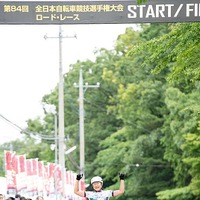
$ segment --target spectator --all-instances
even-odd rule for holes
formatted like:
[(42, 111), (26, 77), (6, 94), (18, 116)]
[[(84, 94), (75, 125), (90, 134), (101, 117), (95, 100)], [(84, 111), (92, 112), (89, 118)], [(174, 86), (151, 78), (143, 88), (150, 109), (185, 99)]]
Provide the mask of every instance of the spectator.
[(8, 200), (15, 200), (15, 198), (10, 196), (9, 198), (8, 196)]
[(43, 200), (45, 199), (41, 196), (39, 196), (35, 199), (38, 200)]
[(21, 196), (20, 194), (16, 194), (15, 196), (15, 200), (20, 200)]

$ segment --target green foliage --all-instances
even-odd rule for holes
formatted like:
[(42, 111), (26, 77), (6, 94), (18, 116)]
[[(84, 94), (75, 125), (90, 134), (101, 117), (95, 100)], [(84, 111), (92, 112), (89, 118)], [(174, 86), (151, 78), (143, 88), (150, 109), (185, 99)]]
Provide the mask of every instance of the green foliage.
[(137, 0), (138, 5), (139, 4), (145, 3), (149, 0)]
[(190, 181), (190, 176), (188, 173), (188, 167), (183, 161), (184, 157), (189, 153), (186, 151), (183, 152), (182, 147), (183, 145), (185, 148), (184, 140), (183, 136), (189, 132), (195, 131), (197, 129), (198, 121), (194, 109), (198, 106), (199, 98), (198, 91), (190, 94), (185, 94), (181, 93), (178, 89), (173, 88), (169, 88), (166, 92), (166, 99), (165, 101), (169, 111), (167, 118), (163, 127), (163, 132), (165, 135), (162, 140), (166, 147), (165, 156), (166, 159), (171, 162), (174, 168), (175, 176), (174, 178), (179, 186), (187, 185)]
[(139, 43), (143, 41), (141, 37), (139, 37), (139, 32), (134, 31), (132, 28), (127, 28), (125, 34), (122, 34), (118, 36), (115, 46), (115, 49), (118, 53), (126, 55), (125, 54), (128, 52), (134, 47), (132, 46), (137, 46)]
[[(99, 167), (95, 172), (102, 175), (107, 181), (107, 185), (115, 181), (117, 172), (124, 171), (128, 176), (126, 183), (128, 184), (127, 192), (124, 198), (137, 198), (143, 199), (147, 198), (154, 199), (156, 198), (155, 193), (164, 188), (170, 187), (171, 183), (172, 171), (171, 169), (162, 158), (164, 153), (159, 141), (161, 135), (159, 130), (162, 126), (163, 122), (163, 114), (166, 112), (164, 108), (164, 99), (163, 95), (166, 87), (166, 82), (162, 74), (156, 77), (151, 75), (152, 65), (142, 69), (140, 65), (145, 55), (138, 55), (133, 58), (121, 57), (120, 61), (116, 61), (114, 65), (104, 68), (103, 79), (112, 83), (117, 89), (116, 95), (111, 97), (110, 101), (112, 104), (108, 107), (108, 111), (116, 113), (117, 119), (123, 120), (123, 127), (100, 143), (102, 148), (102, 150), (98, 153), (96, 161)], [(130, 29), (126, 32), (127, 36), (118, 36), (117, 49), (119, 50), (124, 48), (126, 39), (134, 45), (138, 45), (142, 41), (138, 36), (138, 34), (129, 33)], [(141, 167), (133, 171), (134, 167), (138, 162)], [(113, 189), (117, 185), (115, 184), (109, 187)], [(126, 48), (124, 52), (128, 52)], [(122, 199), (124, 197), (118, 197)]]
[[(198, 188), (199, 186), (198, 180), (199, 176), (197, 170), (199, 157), (188, 152), (192, 152), (185, 147), (189, 145), (188, 137), (184, 138), (184, 135), (191, 133), (197, 134), (198, 117), (199, 107), (197, 102), (199, 102), (198, 93), (199, 83), (195, 80), (199, 80), (199, 65), (198, 61), (199, 37), (199, 23), (188, 23), (186, 24), (176, 24), (171, 26), (171, 31), (159, 38), (156, 38), (139, 46), (132, 49), (128, 56), (135, 56), (142, 52), (146, 52), (146, 55), (143, 61), (142, 66), (146, 68), (150, 65), (154, 66), (152, 72), (156, 75), (167, 72), (166, 77), (170, 82), (173, 87), (166, 90), (165, 97), (165, 101), (168, 111), (165, 116), (165, 121), (162, 127), (162, 132), (164, 135), (161, 140), (165, 148), (164, 158), (168, 160), (174, 169), (174, 180), (178, 187), (182, 187), (189, 185), (186, 197), (184, 199), (195, 199), (199, 194)], [(176, 198), (176, 194), (172, 197), (171, 190), (164, 192), (168, 197), (163, 197), (163, 199), (183, 199), (184, 195), (182, 197), (182, 188), (180, 188), (178, 196), (181, 196)], [(198, 148), (193, 143), (190, 147)]]
[(189, 133), (185, 135), (185, 138), (186, 142), (182, 145), (182, 149), (186, 152), (187, 152), (186, 156), (183, 160), (186, 164), (190, 166), (190, 168), (189, 172), (192, 176), (193, 177), (191, 182), (190, 185), (192, 192), (195, 196), (200, 196), (200, 189), (199, 191), (200, 185), (200, 174), (199, 170), (200, 166), (200, 159), (199, 155), (200, 151), (200, 138), (199, 134), (194, 134), (196, 133), (191, 134)]
[(4, 157), (4, 151), (1, 151), (0, 154), (0, 176), (3, 177), (5, 176), (5, 170)]
[(195, 81), (199, 79), (200, 75), (198, 53), (199, 55), (199, 44), (200, 46), (199, 39), (200, 35), (199, 34), (200, 27), (199, 23), (187, 23), (185, 24), (179, 24), (171, 25), (171, 31), (167, 34), (155, 39), (151, 40), (147, 43), (145, 43), (137, 48), (132, 49), (129, 55), (133, 56), (136, 52), (138, 53), (144, 51), (148, 52), (146, 55), (143, 65), (145, 66), (149, 64), (154, 64), (155, 66), (154, 71), (153, 69), (154, 74), (157, 74), (164, 70), (168, 67), (170, 72), (167, 77), (170, 81), (175, 83), (180, 89), (184, 89), (184, 91), (188, 92), (188, 87), (190, 84), (190, 90), (193, 85)]
[(196, 198), (191, 194), (190, 189), (189, 187), (185, 187), (181, 188), (177, 188), (173, 190), (169, 190), (163, 191), (157, 193), (158, 198), (156, 199), (161, 200), (169, 200), (167, 199), (174, 200), (183, 200), (181, 199), (188, 200), (195, 200)]
[(141, 26), (143, 30), (144, 31), (140, 32), (140, 37), (146, 40), (147, 41), (149, 41), (155, 38), (161, 37), (162, 36), (168, 33), (169, 33), (170, 29), (170, 25), (166, 23), (159, 23), (159, 26), (158, 23), (153, 23), (151, 24), (141, 24)]

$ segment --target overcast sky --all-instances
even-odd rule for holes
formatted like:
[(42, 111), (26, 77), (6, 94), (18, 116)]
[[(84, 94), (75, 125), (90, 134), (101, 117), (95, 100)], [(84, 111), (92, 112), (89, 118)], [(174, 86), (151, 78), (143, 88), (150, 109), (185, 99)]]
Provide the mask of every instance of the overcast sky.
[[(43, 114), (41, 102), (43, 96), (50, 93), (54, 88), (58, 82), (59, 78), (59, 47), (58, 49), (59, 39), (49, 39), (45, 40), (44, 37), (47, 33), (47, 37), (57, 37), (59, 33), (59, 26), (55, 25), (0, 25), (0, 108), (0, 115), (2, 115), (14, 123), (23, 128), (26, 128), (26, 120), (35, 118)], [(108, 49), (112, 49), (117, 36), (125, 32), (126, 27), (135, 26), (130, 24), (126, 25), (113, 25), (107, 24), (109, 25), (62, 25), (62, 35), (70, 37), (76, 34), (78, 39), (70, 38), (63, 39), (62, 47), (63, 53), (63, 73), (65, 73), (69, 65), (74, 63), (78, 60), (95, 59), (94, 50), (103, 47)], [(0, 117), (0, 135), (1, 137), (0, 144), (20, 137), (19, 131), (15, 129), (8, 123)]]

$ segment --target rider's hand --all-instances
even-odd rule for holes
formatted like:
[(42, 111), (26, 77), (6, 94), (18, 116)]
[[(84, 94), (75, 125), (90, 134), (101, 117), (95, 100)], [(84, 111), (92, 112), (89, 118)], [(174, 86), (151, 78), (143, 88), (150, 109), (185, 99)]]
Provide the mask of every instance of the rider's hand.
[(77, 174), (76, 180), (80, 180), (83, 176), (83, 174)]
[(120, 180), (124, 180), (125, 178), (125, 174), (119, 173), (119, 176)]

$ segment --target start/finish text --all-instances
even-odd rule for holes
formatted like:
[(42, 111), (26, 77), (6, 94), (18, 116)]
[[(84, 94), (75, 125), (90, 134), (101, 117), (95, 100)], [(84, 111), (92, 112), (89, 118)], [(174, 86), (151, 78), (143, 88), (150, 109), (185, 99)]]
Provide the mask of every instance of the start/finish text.
[(139, 18), (174, 18), (179, 17), (179, 15), (184, 13), (184, 16), (187, 17), (199, 17), (200, 15), (200, 3), (190, 3), (186, 4), (179, 4), (178, 6), (174, 4), (164, 4), (144, 5), (128, 5), (128, 12), (127, 17), (130, 18), (134, 18), (132, 19)]

